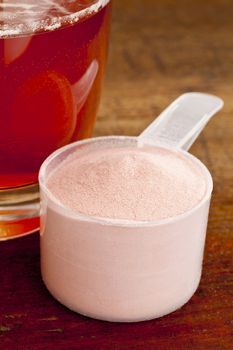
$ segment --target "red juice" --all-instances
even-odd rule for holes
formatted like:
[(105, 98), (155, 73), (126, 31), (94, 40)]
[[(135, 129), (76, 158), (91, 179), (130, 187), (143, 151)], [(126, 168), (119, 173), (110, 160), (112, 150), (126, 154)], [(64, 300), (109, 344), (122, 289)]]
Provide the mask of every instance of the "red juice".
[[(40, 165), (49, 154), (58, 148), (73, 141), (91, 136), (94, 125), (100, 97), (101, 87), (106, 61), (111, 6), (110, 2), (105, 0), (89, 1), (42, 1), (8, 1), (0, 4), (0, 152), (0, 189), (15, 188), (36, 183)], [(7, 15), (9, 11), (11, 16)], [(67, 6), (63, 6), (67, 2)]]

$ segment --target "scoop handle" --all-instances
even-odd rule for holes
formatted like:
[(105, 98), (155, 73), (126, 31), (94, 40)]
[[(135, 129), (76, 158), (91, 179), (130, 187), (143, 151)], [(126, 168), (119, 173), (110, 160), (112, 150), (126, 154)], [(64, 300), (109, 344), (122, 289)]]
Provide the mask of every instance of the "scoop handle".
[(188, 150), (192, 145), (210, 119), (223, 107), (224, 103), (222, 99), (216, 96), (197, 92), (190, 93), (185, 93), (178, 98), (160, 114), (160, 116), (145, 129), (138, 138), (138, 144), (153, 143), (161, 146), (165, 146), (179, 149)]

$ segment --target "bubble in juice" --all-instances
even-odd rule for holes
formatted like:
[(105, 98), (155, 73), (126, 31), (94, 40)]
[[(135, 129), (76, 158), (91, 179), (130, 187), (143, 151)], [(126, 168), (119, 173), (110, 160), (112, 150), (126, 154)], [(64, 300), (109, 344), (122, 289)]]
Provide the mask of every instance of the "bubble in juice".
[(14, 1), (7, 0), (0, 3), (0, 155), (0, 188), (4, 189), (36, 183), (39, 168), (44, 159), (56, 149), (70, 142), (90, 136), (93, 129), (100, 97), (101, 87), (106, 62), (111, 5), (109, 0), (89, 1), (62, 1), (46, 0), (38, 1), (34, 0)]

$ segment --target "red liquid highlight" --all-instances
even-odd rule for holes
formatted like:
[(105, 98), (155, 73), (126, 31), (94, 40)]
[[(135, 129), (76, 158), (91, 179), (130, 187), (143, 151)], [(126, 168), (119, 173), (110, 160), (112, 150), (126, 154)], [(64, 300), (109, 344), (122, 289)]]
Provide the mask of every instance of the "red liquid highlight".
[(41, 31), (35, 34), (12, 38), (0, 38), (0, 189), (23, 186), (37, 182), (38, 171), (41, 164), (48, 155), (58, 148), (73, 141), (91, 136), (93, 129), (100, 97), (101, 87), (106, 61), (111, 7), (110, 3), (97, 12), (89, 15), (72, 24), (64, 22), (61, 28), (51, 31)]

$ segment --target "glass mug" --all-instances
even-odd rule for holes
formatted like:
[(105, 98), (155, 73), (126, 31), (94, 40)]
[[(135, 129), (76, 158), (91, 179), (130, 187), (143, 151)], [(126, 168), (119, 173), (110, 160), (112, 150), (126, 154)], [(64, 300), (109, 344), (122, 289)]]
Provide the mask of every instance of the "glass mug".
[(93, 129), (100, 97), (101, 87), (106, 63), (111, 9), (111, 0), (53, 0), (13, 0), (2, 0), (0, 4), (1, 17), (0, 26), (0, 177), (0, 240), (4, 240), (35, 231), (39, 226), (38, 210), (39, 206), (39, 199), (37, 179), (40, 166), (46, 157), (55, 150), (71, 142), (91, 136)]

